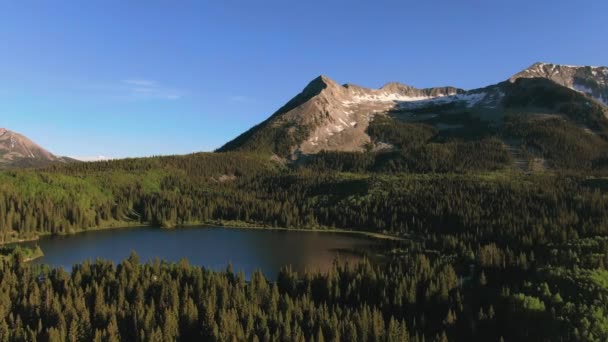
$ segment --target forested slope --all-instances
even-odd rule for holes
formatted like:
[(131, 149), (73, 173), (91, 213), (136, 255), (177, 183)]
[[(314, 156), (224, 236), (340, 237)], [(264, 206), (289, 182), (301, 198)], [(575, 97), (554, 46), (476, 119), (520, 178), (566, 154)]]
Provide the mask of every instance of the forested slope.
[(0, 174), (0, 205), (2, 232), (5, 237), (30, 237), (37, 233), (62, 233), (123, 222), (169, 226), (203, 222), (234, 221), (266, 226), (310, 228), (332, 227), (391, 233), (396, 235), (457, 233), (467, 235), (474, 234), (476, 239), (497, 239), (505, 243), (528, 244), (556, 239), (563, 243), (566, 239), (605, 233), (608, 201), (604, 195), (603, 178), (591, 178), (582, 175), (528, 174), (513, 172), (438, 174), (335, 173), (303, 168), (291, 171), (264, 159), (236, 154), (203, 154), (186, 157), (170, 157), (76, 164), (39, 171), (13, 171)]
[[(231, 272), (217, 273), (183, 265), (137, 265), (134, 259), (115, 267), (102, 262), (74, 267), (71, 275), (59, 270), (43, 271), (21, 263), (19, 255), (7, 259), (0, 274), (1, 333), (5, 340), (165, 340), (365, 340), (461, 340), (528, 340), (601, 341), (608, 338), (607, 286), (608, 244), (608, 180), (599, 174), (583, 172), (528, 173), (502, 168), (475, 167), (453, 172), (405, 173), (362, 168), (358, 173), (338, 172), (324, 164), (281, 165), (261, 156), (236, 153), (215, 153), (76, 164), (0, 173), (0, 224), (4, 241), (125, 224), (148, 224), (169, 227), (192, 223), (237, 223), (250, 225), (320, 229), (333, 227), (385, 233), (405, 237), (405, 241), (386, 242), (377, 250), (384, 260), (376, 265), (360, 265), (350, 269), (338, 266), (329, 274), (296, 275), (285, 271), (276, 280), (254, 276), (249, 283)], [(352, 171), (358, 156), (339, 168)]]
[(157, 261), (142, 266), (135, 254), (117, 266), (101, 261), (74, 266), (70, 272), (27, 265), (17, 255), (14, 262), (4, 261), (0, 266), (0, 339), (4, 341), (84, 341), (199, 341), (424, 341), (604, 341), (608, 336), (608, 322), (605, 311), (608, 295), (608, 274), (606, 270), (608, 243), (607, 238), (584, 239), (564, 244), (549, 245), (544, 256), (498, 247), (492, 243), (477, 245), (471, 250), (462, 247), (458, 239), (445, 235), (427, 242), (389, 243), (384, 247), (394, 252), (390, 262), (378, 265), (365, 264), (341, 266), (338, 262), (328, 273), (296, 274), (287, 268), (280, 272), (277, 279), (267, 279), (260, 273), (254, 273), (249, 281), (229, 268), (224, 272), (216, 272), (188, 265), (186, 261), (174, 265)]

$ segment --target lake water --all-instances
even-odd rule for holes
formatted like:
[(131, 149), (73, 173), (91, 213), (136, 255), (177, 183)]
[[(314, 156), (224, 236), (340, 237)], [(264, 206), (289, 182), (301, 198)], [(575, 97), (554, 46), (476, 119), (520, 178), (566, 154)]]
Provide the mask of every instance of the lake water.
[(73, 264), (100, 258), (113, 261), (117, 263), (127, 258), (132, 251), (136, 251), (142, 262), (150, 261), (157, 257), (162, 260), (177, 262), (185, 258), (193, 265), (198, 265), (217, 270), (225, 269), (230, 262), (235, 271), (242, 270), (248, 278), (253, 271), (260, 269), (267, 277), (274, 278), (282, 266), (290, 264), (295, 271), (301, 272), (306, 269), (326, 271), (337, 257), (342, 261), (356, 262), (361, 259), (363, 254), (374, 242), (369, 238), (359, 235), (318, 232), (200, 227), (202, 228), (182, 228), (169, 230), (157, 228), (134, 228), (94, 231), (65, 236), (43, 238), (36, 242), (42, 249), (45, 256), (32, 262), (39, 264), (43, 263), (69, 270)]

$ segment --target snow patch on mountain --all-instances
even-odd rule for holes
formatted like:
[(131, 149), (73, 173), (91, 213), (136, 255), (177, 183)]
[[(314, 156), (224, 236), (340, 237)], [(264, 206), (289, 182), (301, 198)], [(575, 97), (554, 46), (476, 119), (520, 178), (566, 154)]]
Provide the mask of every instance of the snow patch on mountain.
[(353, 96), (351, 103), (372, 102), (393, 102), (391, 103), (400, 102), (408, 102), (421, 101), (440, 98), (449, 96), (454, 94), (447, 94), (435, 96), (411, 96), (400, 94), (392, 93), (381, 93), (377, 94), (371, 93), (372, 94), (357, 95)]
[(495, 107), (502, 97), (504, 97), (504, 94), (500, 92), (493, 93), (491, 92), (479, 91), (477, 92), (469, 92), (465, 93), (420, 100), (414, 101), (401, 101), (397, 104), (399, 109), (414, 109), (432, 106), (449, 104), (454, 103), (461, 103), (469, 108), (482, 105), (488, 107)]
[(578, 84), (574, 84), (573, 87), (573, 89), (586, 94), (592, 94), (593, 92), (594, 91), (590, 88), (584, 85)]

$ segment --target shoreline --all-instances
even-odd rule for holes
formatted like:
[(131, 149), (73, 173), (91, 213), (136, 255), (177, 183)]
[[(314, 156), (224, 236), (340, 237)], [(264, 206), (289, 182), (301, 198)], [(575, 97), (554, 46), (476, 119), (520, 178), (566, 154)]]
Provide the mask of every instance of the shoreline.
[(0, 246), (15, 244), (20, 244), (37, 241), (43, 238), (57, 236), (66, 236), (90, 232), (106, 230), (119, 229), (150, 228), (154, 228), (171, 230), (175, 230), (183, 228), (219, 228), (257, 230), (285, 231), (304, 232), (312, 232), (333, 233), (359, 235), (374, 239), (382, 240), (401, 241), (407, 240), (406, 238), (394, 236), (386, 234), (360, 230), (351, 230), (339, 228), (298, 228), (276, 227), (270, 227), (243, 223), (243, 225), (236, 221), (229, 221), (225, 223), (217, 222), (194, 222), (181, 224), (170, 227), (165, 227), (147, 224), (130, 224), (127, 222), (117, 222), (109, 225), (76, 230), (61, 234), (42, 233), (30, 238), (24, 238), (12, 241), (5, 242), (1, 242)]
[(1, 254), (0, 255), (0, 260), (4, 261), (9, 260), (14, 260), (16, 255), (21, 255), (22, 262), (27, 263), (38, 259), (44, 257), (44, 253), (41, 248), (37, 245), (34, 247), (27, 246), (23, 246), (16, 244), (12, 246), (4, 246)]
[(362, 235), (371, 238), (382, 240), (405, 241), (405, 238), (379, 233), (364, 231), (351, 230), (338, 228), (321, 228), (317, 229), (301, 228), (272, 227), (257, 226), (253, 225), (248, 226), (213, 224), (191, 224), (179, 226), (175, 229), (200, 226), (207, 226), (211, 228), (245, 229), (258, 230), (292, 231), (303, 232), (311, 232), (334, 233), (358, 235)]
[(29, 258), (24, 259), (23, 261), (26, 263), (28, 263), (41, 258), (44, 257), (44, 254), (40, 254), (42, 255), (39, 255)]
[(67, 236), (89, 232), (117, 229), (124, 229), (139, 228), (154, 227), (149, 225), (143, 224), (130, 224), (127, 222), (118, 222), (115, 224), (108, 225), (106, 226), (92, 227), (84, 229), (73, 230), (69, 232), (56, 234), (43, 232), (37, 233), (34, 237), (17, 239), (18, 240), (6, 241), (0, 242), (0, 246), (5, 246), (15, 244), (21, 244), (38, 241), (42, 238), (52, 237), (57, 236)]

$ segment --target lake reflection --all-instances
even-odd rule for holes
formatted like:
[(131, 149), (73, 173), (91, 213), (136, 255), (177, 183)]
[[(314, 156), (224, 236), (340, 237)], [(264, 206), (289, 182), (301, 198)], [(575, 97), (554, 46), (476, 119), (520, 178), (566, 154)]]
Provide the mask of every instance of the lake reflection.
[(155, 228), (136, 228), (95, 231), (66, 236), (44, 238), (36, 242), (46, 255), (33, 263), (43, 263), (70, 269), (73, 264), (98, 258), (111, 260), (117, 263), (128, 257), (131, 251), (136, 251), (142, 261), (152, 261), (156, 256), (160, 259), (175, 262), (185, 258), (192, 264), (203, 266), (217, 270), (223, 270), (231, 262), (235, 271), (242, 270), (248, 278), (254, 270), (259, 269), (269, 278), (275, 278), (278, 271), (284, 265), (291, 265), (295, 271), (302, 272), (306, 269), (326, 271), (337, 256), (342, 261), (356, 262), (362, 258), (359, 254), (368, 249), (372, 242), (369, 238), (347, 234), (297, 231), (220, 228), (200, 227), (202, 228), (182, 228), (171, 230)]

